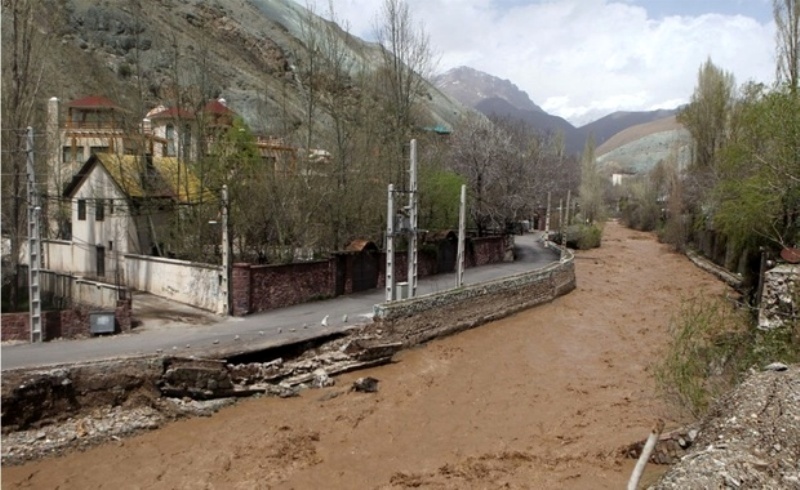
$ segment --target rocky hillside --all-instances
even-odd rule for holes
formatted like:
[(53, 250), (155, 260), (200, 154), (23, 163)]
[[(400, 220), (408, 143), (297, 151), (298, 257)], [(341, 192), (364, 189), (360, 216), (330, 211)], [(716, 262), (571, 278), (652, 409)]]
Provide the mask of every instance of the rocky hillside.
[(618, 111), (578, 128), (578, 131), (584, 135), (584, 138), (590, 135), (594, 136), (595, 141), (598, 146), (607, 142), (612, 138), (629, 128), (645, 124), (670, 118), (674, 119), (677, 110), (655, 110), (653, 111)]
[(691, 137), (687, 130), (675, 120), (675, 115), (658, 120), (633, 126), (618, 133), (597, 148), (598, 162), (604, 167), (618, 171), (639, 173), (648, 171), (660, 161), (666, 161), (672, 158), (677, 158), (680, 165), (684, 166), (688, 164), (691, 158)]
[[(65, 0), (58, 2), (34, 2), (36, 24), (44, 39), (33, 53), (34, 63), (44, 70), (37, 97), (43, 102), (53, 95), (67, 101), (91, 93), (107, 95), (138, 117), (155, 104), (174, 100), (176, 84), (204, 97), (222, 97), (255, 129), (266, 130), (297, 125), (302, 113), (303, 95), (307, 89), (301, 82), (298, 72), (304, 61), (303, 26), (308, 11), (291, 0), (247, 0), (234, 2), (217, 0), (104, 0)], [(427, 101), (423, 116), (432, 124), (453, 125), (465, 109), (430, 84), (424, 97)], [(363, 62), (371, 69), (377, 69), (378, 46), (344, 34), (337, 28), (348, 49), (347, 58)], [(3, 45), (8, 46), (11, 19), (3, 3)]]

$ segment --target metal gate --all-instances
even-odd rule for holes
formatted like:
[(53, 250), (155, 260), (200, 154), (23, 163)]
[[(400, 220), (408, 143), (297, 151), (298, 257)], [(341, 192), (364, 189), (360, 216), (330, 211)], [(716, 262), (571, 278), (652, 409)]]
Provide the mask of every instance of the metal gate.
[(372, 251), (366, 251), (353, 256), (352, 278), (353, 292), (363, 291), (376, 288), (378, 279), (378, 254)]
[(454, 272), (455, 270), (457, 250), (457, 242), (447, 239), (438, 243), (437, 266), (438, 272), (441, 273)]

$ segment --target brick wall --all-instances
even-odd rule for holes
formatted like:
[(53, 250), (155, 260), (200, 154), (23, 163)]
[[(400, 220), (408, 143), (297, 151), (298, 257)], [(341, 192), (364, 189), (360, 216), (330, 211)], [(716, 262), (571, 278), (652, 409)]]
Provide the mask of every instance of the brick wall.
[(466, 246), (466, 263), (467, 267), (473, 267), (502, 262), (505, 260), (506, 250), (506, 241), (505, 237), (499, 236), (494, 237), (489, 237), (473, 238), (467, 241)]
[[(337, 296), (336, 284), (337, 274), (343, 281), (341, 293), (348, 294), (353, 291), (353, 262), (358, 259), (355, 254), (335, 254), (332, 258), (322, 261), (265, 266), (242, 263), (233, 264), (231, 283), (231, 311), (234, 316), (242, 316), (252, 313), (288, 306), (318, 299)], [(505, 237), (470, 238), (467, 243), (465, 265), (471, 267), (507, 261), (509, 257), (508, 252), (514, 244)], [(422, 278), (437, 274), (439, 265), (436, 251), (420, 248), (418, 259), (418, 277)], [(407, 281), (407, 252), (396, 252), (394, 265), (396, 282)], [(385, 287), (385, 252), (378, 252), (377, 257), (377, 288)]]
[(232, 290), (231, 307), (231, 313), (235, 316), (243, 316), (251, 312), (251, 265), (246, 263), (237, 263), (233, 265), (230, 289)]
[[(255, 266), (249, 266), (250, 278), (249, 295), (250, 299), (248, 313), (252, 313), (335, 296), (335, 260), (330, 260), (281, 265)], [(244, 299), (236, 298), (235, 304), (243, 303)], [(233, 290), (235, 298), (237, 291)]]
[(29, 312), (20, 312), (18, 313), (3, 313), (1, 322), (2, 336), (2, 341), (30, 341), (29, 316)]
[[(75, 305), (68, 309), (47, 311), (42, 312), (43, 340), (51, 340), (57, 338), (76, 338), (90, 335), (90, 328), (89, 317), (90, 313), (97, 310), (84, 305)], [(2, 313), (2, 341), (13, 340), (30, 341), (29, 312)], [(131, 328), (132, 304), (130, 299), (119, 300), (115, 312), (116, 328), (118, 332), (129, 332)]]

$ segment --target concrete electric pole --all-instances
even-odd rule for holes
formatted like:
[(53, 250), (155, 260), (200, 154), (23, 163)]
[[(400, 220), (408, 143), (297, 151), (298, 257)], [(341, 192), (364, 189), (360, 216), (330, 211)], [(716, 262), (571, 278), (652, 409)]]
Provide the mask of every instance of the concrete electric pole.
[(28, 126), (26, 139), (27, 169), (28, 225), (28, 254), (30, 330), (31, 342), (34, 343), (43, 341), (42, 329), (40, 280), (41, 260), (40, 225), (40, 213), (41, 209), (36, 188), (34, 165), (34, 143), (33, 128)]
[(418, 256), (417, 244), (418, 222), (417, 195), (417, 143), (416, 139), (412, 139), (410, 145), (410, 162), (409, 185), (408, 214), (410, 228), (409, 232), (408, 247), (408, 272), (407, 276), (408, 288), (408, 298), (412, 298), (416, 296), (417, 282)]
[(222, 256), (222, 271), (220, 281), (221, 299), (220, 308), (220, 314), (227, 316), (230, 312), (230, 277), (231, 263), (229, 242), (228, 229), (228, 192), (227, 185), (223, 185), (221, 192), (222, 209), (221, 210), (221, 232), (222, 248), (221, 252)]
[(387, 209), (386, 249), (386, 267), (385, 282), (386, 302), (390, 302), (394, 300), (394, 233), (394, 222), (395, 218), (394, 211), (394, 184), (388, 184)]
[(465, 237), (466, 215), (466, 185), (462, 185), (461, 188), (460, 200), (459, 219), (458, 244), (457, 249), (457, 267), (455, 287), (457, 288), (463, 286), (463, 278), (465, 262)]

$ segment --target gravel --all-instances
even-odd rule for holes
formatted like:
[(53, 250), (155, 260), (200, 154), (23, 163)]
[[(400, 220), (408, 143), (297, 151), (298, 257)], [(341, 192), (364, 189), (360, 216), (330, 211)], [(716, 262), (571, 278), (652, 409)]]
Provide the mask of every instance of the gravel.
[(718, 488), (764, 489), (800, 489), (800, 366), (793, 366), (783, 370), (771, 369), (752, 374), (734, 390), (719, 400), (703, 423), (692, 450), (663, 477), (662, 481), (650, 488), (659, 489), (695, 489)]
[(66, 421), (29, 430), (17, 431), (2, 435), (2, 465), (13, 465), (51, 455), (57, 455), (71, 449), (83, 449), (111, 441), (117, 441), (120, 445), (124, 444), (123, 438), (139, 433), (159, 428), (167, 421), (186, 416), (209, 416), (223, 407), (233, 404), (236, 400), (231, 398), (202, 401), (183, 399), (166, 398), (159, 401), (159, 407), (141, 406), (133, 408), (124, 408), (120, 406), (96, 409), (89, 415), (67, 419)]

